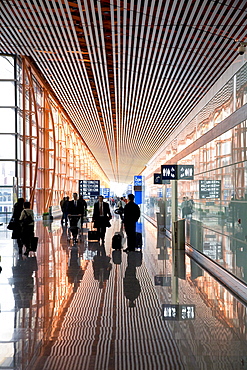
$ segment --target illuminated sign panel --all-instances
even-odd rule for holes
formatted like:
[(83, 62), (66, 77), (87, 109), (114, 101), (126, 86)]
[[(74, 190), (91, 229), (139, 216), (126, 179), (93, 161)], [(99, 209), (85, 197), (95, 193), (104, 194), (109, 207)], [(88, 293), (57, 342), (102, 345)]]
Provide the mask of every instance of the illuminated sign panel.
[(183, 180), (193, 180), (194, 178), (194, 165), (178, 165), (178, 179)]
[(220, 199), (221, 197), (221, 180), (199, 180), (199, 198), (202, 199)]
[(162, 182), (166, 180), (193, 180), (194, 178), (194, 165), (162, 165), (161, 168)]
[(177, 180), (177, 165), (162, 165), (161, 168), (162, 181), (165, 180)]
[(100, 180), (79, 180), (79, 195), (85, 197), (85, 198), (89, 197), (93, 197), (101, 195), (100, 194)]
[(134, 176), (134, 186), (142, 186), (142, 180), (143, 176)]
[(110, 188), (103, 188), (102, 194), (105, 198), (109, 198), (110, 194)]

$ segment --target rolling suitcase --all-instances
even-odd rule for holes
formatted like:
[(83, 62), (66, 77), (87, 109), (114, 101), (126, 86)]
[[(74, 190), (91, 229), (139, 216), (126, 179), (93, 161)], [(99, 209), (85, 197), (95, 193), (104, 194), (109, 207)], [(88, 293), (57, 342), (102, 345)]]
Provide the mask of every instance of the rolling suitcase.
[(136, 248), (142, 248), (142, 234), (140, 232), (136, 232)]
[(99, 241), (99, 236), (97, 231), (95, 230), (89, 230), (88, 233), (88, 241), (90, 242), (94, 242)]
[(112, 239), (112, 249), (119, 250), (123, 249), (122, 248), (122, 237), (120, 233), (115, 233)]

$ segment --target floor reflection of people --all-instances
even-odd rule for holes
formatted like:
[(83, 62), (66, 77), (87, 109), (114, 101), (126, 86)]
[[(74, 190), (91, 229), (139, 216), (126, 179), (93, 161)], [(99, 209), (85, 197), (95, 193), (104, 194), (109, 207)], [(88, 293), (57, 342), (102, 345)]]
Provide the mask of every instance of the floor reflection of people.
[(72, 284), (74, 283), (74, 290), (77, 289), (81, 280), (83, 275), (83, 271), (80, 265), (78, 252), (78, 248), (76, 247), (72, 247), (70, 251), (70, 255), (67, 273), (69, 283)]
[(112, 259), (114, 264), (119, 265), (122, 263), (122, 254), (121, 250), (113, 250), (112, 253)]
[(124, 294), (126, 298), (129, 302), (129, 307), (134, 307), (136, 306), (135, 301), (138, 297), (141, 291), (141, 289), (139, 281), (136, 276), (136, 267), (140, 266), (140, 259), (142, 256), (142, 254), (131, 251), (128, 254), (127, 262), (128, 264), (125, 271), (125, 276), (123, 280)]
[(104, 245), (102, 245), (98, 247), (97, 251), (97, 255), (95, 255), (92, 262), (93, 264), (94, 278), (99, 281), (99, 288), (102, 289), (104, 285), (104, 281), (105, 282), (109, 279), (111, 268), (112, 270), (112, 265), (110, 262), (111, 258), (110, 257), (106, 255), (106, 253)]
[(33, 295), (34, 280), (32, 275), (34, 271), (38, 269), (36, 257), (31, 257), (23, 259), (22, 258), (18, 260), (16, 266), (13, 266), (12, 270), (13, 272), (13, 292), (16, 305), (17, 309), (24, 308), (30, 308)]

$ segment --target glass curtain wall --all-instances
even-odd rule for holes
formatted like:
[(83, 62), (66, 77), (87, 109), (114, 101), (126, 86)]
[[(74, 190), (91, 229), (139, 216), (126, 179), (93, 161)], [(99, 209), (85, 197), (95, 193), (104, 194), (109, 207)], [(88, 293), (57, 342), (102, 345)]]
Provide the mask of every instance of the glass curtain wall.
[(101, 180), (101, 187), (109, 187), (109, 180), (84, 142), (82, 138), (52, 92), (39, 74), (29, 62), (27, 58), (17, 58), (13, 56), (0, 55), (0, 153), (0, 214), (6, 218), (6, 212), (12, 213), (13, 204), (19, 196), (31, 201), (34, 210), (37, 215), (47, 212), (50, 206), (56, 206), (64, 196), (72, 196), (73, 192), (78, 191), (78, 180), (83, 179)]
[(13, 201), (15, 201), (17, 196), (16, 191), (16, 168), (17, 146), (17, 137), (16, 133), (17, 125), (17, 105), (16, 82), (16, 61), (14, 57), (8, 56), (2, 56), (0, 59), (0, 222), (6, 222), (12, 211)]
[[(186, 234), (187, 242), (223, 266), (243, 280), (247, 282), (247, 240), (247, 121), (237, 119), (246, 116), (247, 106), (247, 62), (241, 69), (232, 77), (176, 137), (168, 144), (164, 150), (149, 166), (144, 172), (145, 178), (145, 214), (163, 224), (167, 229), (171, 231), (171, 190), (172, 184), (154, 185), (153, 174), (161, 172), (160, 165), (168, 163), (182, 165), (194, 164), (194, 181), (178, 181), (178, 218), (186, 218)], [(199, 138), (202, 143), (197, 150), (193, 150), (193, 145)], [(245, 112), (242, 116), (238, 114), (238, 110)], [(231, 127), (228, 131), (226, 128), (229, 123)], [(185, 212), (185, 206), (189, 206), (188, 211)]]

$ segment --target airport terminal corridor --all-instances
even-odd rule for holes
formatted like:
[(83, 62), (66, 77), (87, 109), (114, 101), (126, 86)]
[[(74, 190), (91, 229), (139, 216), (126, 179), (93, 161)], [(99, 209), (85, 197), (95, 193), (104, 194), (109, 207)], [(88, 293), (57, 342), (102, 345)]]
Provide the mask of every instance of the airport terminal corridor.
[(67, 229), (58, 219), (52, 222), (40, 220), (36, 222), (36, 234), (39, 238), (38, 250), (27, 258), (19, 258), (18, 249), (11, 239), (11, 232), (2, 224), (0, 231), (0, 249), (2, 272), (0, 276), (0, 303), (1, 307), (0, 324), (1, 329), (0, 346), (0, 369), (64, 370), (121, 369), (247, 369), (246, 306), (242, 303), (182, 251), (172, 252), (170, 240), (144, 217), (137, 225), (137, 231), (142, 232), (143, 240), (142, 250), (127, 253), (112, 250), (111, 241), (113, 234), (118, 231), (123, 231), (123, 249), (126, 244), (125, 232), (118, 215), (114, 215), (111, 228), (107, 229), (105, 248), (87, 240), (87, 232), (91, 225), (85, 223), (77, 245), (68, 240)]

